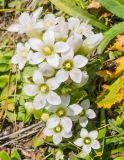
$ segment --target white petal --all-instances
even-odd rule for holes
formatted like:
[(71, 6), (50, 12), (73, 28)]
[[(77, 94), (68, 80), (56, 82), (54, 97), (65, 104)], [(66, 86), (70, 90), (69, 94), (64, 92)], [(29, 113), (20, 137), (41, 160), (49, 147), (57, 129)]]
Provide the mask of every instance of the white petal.
[(87, 99), (81, 102), (81, 106), (86, 110), (90, 107), (90, 103), (89, 99)]
[(88, 154), (89, 153), (91, 152), (91, 147), (87, 145), (84, 145), (83, 147), (83, 151)]
[(26, 84), (25, 86), (24, 84), (23, 91), (24, 91), (26, 95), (31, 96), (35, 96), (37, 93), (37, 86), (33, 84)]
[(82, 138), (79, 138), (75, 140), (74, 143), (76, 145), (80, 147), (83, 146), (83, 142), (82, 144), (83, 140)]
[(80, 134), (81, 137), (84, 138), (88, 136), (88, 131), (84, 128), (82, 128)]
[(79, 123), (80, 121), (80, 125), (83, 127), (86, 127), (87, 123), (88, 125), (88, 120), (85, 116), (84, 118), (80, 118)]
[(56, 78), (58, 83), (65, 82), (68, 78), (69, 77), (68, 72), (67, 72), (62, 69), (60, 69), (56, 74)]
[(72, 128), (72, 120), (68, 117), (63, 117), (65, 118), (61, 118), (61, 123), (63, 127), (66, 132), (70, 132)]
[(70, 102), (70, 95), (62, 95), (61, 98), (61, 105), (64, 106), (68, 106)]
[(31, 19), (28, 13), (24, 12), (20, 15), (19, 20), (19, 22), (23, 25), (25, 25), (30, 24), (31, 20)]
[(30, 48), (30, 46), (28, 42), (26, 42), (24, 46), (26, 51), (29, 52)]
[(43, 133), (47, 136), (52, 136), (53, 134), (53, 133), (52, 129), (50, 129), (46, 127), (46, 128), (43, 129)]
[(51, 91), (52, 90), (56, 90), (59, 86), (59, 84), (55, 78), (50, 78), (52, 79), (48, 79), (46, 83), (47, 83)]
[(32, 19), (36, 19), (39, 18), (40, 15), (43, 9), (43, 7), (39, 7), (36, 11), (34, 11), (32, 15)]
[(19, 42), (20, 43), (17, 43), (16, 53), (18, 53), (18, 54), (23, 51), (24, 51), (24, 45), (23, 44)]
[(39, 70), (42, 72), (43, 76), (47, 77), (51, 77), (54, 76), (55, 72), (55, 69), (52, 67), (46, 62), (42, 62), (39, 66)]
[(69, 73), (72, 80), (77, 83), (80, 83), (82, 79), (82, 73), (80, 69), (75, 68)]
[(64, 42), (57, 42), (55, 45), (55, 52), (59, 53), (68, 51), (70, 48), (68, 44)]
[(23, 61), (19, 63), (19, 68), (21, 71), (24, 67), (26, 63), (26, 60), (23, 60)]
[(13, 64), (17, 64), (20, 63), (21, 59), (19, 55), (17, 54), (16, 54), (12, 57), (11, 61)]
[(58, 145), (62, 140), (62, 136), (60, 135), (53, 135), (53, 141), (55, 145)]
[(86, 112), (88, 118), (91, 119), (95, 118), (96, 117), (96, 113), (91, 109), (88, 109)]
[(33, 74), (33, 79), (34, 83), (39, 84), (40, 84), (44, 83), (44, 79), (42, 74), (39, 70), (35, 70), (35, 72)]
[(73, 60), (74, 55), (74, 51), (71, 49), (67, 51), (62, 53), (61, 56), (62, 56), (61, 61), (62, 62), (64, 62), (66, 60)]
[(48, 45), (53, 45), (55, 40), (54, 32), (52, 30), (48, 30), (48, 31), (44, 33), (43, 37), (43, 41)]
[(85, 66), (87, 64), (88, 60), (86, 57), (79, 55), (78, 55), (74, 57), (74, 63), (76, 68), (81, 68)]
[(81, 46), (83, 41), (81, 36), (79, 36), (76, 34), (72, 35), (72, 36), (68, 38), (67, 43), (69, 44), (70, 48), (72, 48), (76, 53), (78, 50)]
[(40, 94), (38, 95), (34, 98), (33, 104), (34, 108), (38, 110), (42, 108), (46, 105), (46, 97), (43, 96), (45, 95)]
[(93, 149), (99, 149), (100, 148), (100, 144), (97, 140), (93, 140), (91, 146)]
[(54, 14), (50, 13), (46, 14), (44, 17), (44, 21), (47, 22), (51, 22), (55, 23), (55, 21), (56, 19)]
[(99, 34), (94, 34), (90, 36), (86, 39), (84, 41), (82, 46), (84, 50), (85, 49), (91, 51), (95, 48), (96, 48), (99, 43), (100, 43), (103, 38), (103, 37), (102, 33), (97, 33)]
[(32, 65), (41, 63), (45, 58), (42, 54), (41, 56), (41, 53), (37, 52), (36, 53), (32, 53), (32, 54), (29, 60), (29, 63), (32, 64)]
[(59, 95), (58, 97), (58, 94), (52, 91), (50, 91), (47, 96), (47, 99), (48, 103), (49, 103), (53, 105), (59, 105), (61, 103), (61, 99)]
[(96, 139), (98, 135), (98, 131), (93, 131), (89, 132), (89, 137), (91, 137), (91, 139)]
[(34, 26), (34, 28), (38, 30), (38, 31), (42, 31), (44, 26), (43, 21), (41, 20), (37, 22)]
[(47, 57), (47, 60), (48, 64), (52, 66), (53, 67), (58, 67), (59, 63), (59, 55), (55, 54), (49, 57)]
[(36, 38), (30, 38), (29, 41), (29, 43), (32, 49), (38, 51), (40, 51), (43, 45), (42, 41)]
[(47, 121), (46, 126), (49, 128), (53, 128), (57, 126), (60, 122), (60, 120), (58, 116), (54, 115), (52, 115)]
[(87, 72), (85, 71), (83, 71), (82, 74), (82, 78), (81, 83), (75, 84), (80, 87), (84, 86), (87, 82), (89, 78), (89, 76)]
[(60, 108), (59, 104), (58, 106), (51, 105), (47, 105), (45, 108), (50, 112), (55, 113), (58, 108)]
[(13, 24), (6, 29), (10, 32), (19, 32), (20, 28), (21, 28), (19, 24)]
[(24, 104), (26, 109), (28, 112), (32, 112), (34, 109), (33, 103), (31, 102), (27, 102)]
[(80, 20), (78, 18), (70, 17), (68, 20), (68, 24), (70, 29), (74, 29), (74, 28), (79, 26), (80, 24)]
[(79, 114), (80, 112), (81, 114), (82, 108), (80, 105), (76, 104), (73, 104), (69, 106), (68, 107), (70, 111), (70, 116), (74, 116)]
[(62, 135), (64, 138), (68, 138), (72, 137), (72, 132), (66, 133), (68, 132), (63, 131), (62, 134)]

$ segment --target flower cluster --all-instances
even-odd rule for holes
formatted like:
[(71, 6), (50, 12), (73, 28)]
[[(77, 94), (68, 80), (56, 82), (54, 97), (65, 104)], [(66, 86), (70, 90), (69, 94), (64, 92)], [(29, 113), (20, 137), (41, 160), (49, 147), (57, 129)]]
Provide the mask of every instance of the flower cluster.
[(25, 101), (25, 108), (29, 111), (44, 109), (43, 108), (49, 112), (49, 117), (47, 114), (46, 122), (46, 126), (43, 131), (46, 135), (52, 137), (54, 144), (59, 144), (62, 140), (62, 138), (68, 138), (72, 137), (73, 129), (73, 124), (78, 124), (82, 127), (80, 135), (81, 137), (74, 141), (76, 145), (82, 147), (83, 151), (87, 154), (91, 153), (91, 148), (96, 149), (100, 148), (99, 142), (96, 140), (97, 136), (97, 131), (88, 132), (84, 127), (86, 127), (88, 123), (88, 119), (92, 119), (96, 117), (95, 112), (90, 108), (90, 101), (87, 99), (83, 101), (79, 104), (72, 104), (70, 94), (61, 95), (59, 90), (64, 83), (74, 83), (79, 87), (83, 85), (87, 82), (88, 78), (88, 73), (84, 70), (89, 60), (83, 55), (86, 53), (91, 53), (95, 49), (102, 39), (103, 37), (101, 33), (95, 34), (93, 30), (92, 26), (89, 25), (87, 21), (82, 22), (77, 18), (71, 17), (66, 21), (64, 17), (56, 17), (54, 14), (50, 13), (46, 15), (41, 19), (40, 16), (43, 8), (39, 8), (30, 15), (25, 12), (20, 15), (18, 22), (12, 25), (7, 30), (11, 32), (16, 32), (19, 34), (24, 34), (28, 37), (28, 41), (24, 43), (19, 42), (17, 45), (15, 54), (12, 58), (12, 63), (18, 66), (19, 70), (23, 71), (24, 67), (27, 65), (32, 65), (37, 67), (33, 74), (31, 82), (24, 83), (23, 89), (24, 93), (28, 96), (31, 101)]

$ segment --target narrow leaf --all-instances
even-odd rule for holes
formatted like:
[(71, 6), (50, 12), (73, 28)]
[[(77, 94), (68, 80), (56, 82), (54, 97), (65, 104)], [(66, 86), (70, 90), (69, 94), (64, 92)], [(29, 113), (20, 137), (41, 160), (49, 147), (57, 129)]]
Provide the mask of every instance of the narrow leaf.
[(98, 48), (98, 54), (102, 54), (105, 49), (111, 40), (119, 34), (123, 33), (124, 31), (124, 22), (120, 22), (122, 23), (119, 23), (115, 25), (109, 30), (106, 32), (105, 31), (104, 38), (100, 44)]
[(104, 6), (104, 7), (115, 15), (123, 19), (124, 19), (124, 2), (121, 1), (123, 0), (100, 0), (101, 5)]

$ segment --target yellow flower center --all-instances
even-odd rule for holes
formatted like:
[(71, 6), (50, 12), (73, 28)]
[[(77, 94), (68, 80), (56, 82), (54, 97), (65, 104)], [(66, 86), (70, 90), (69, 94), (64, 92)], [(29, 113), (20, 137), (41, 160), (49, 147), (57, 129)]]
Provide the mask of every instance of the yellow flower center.
[(25, 58), (27, 57), (27, 53), (26, 52), (22, 52), (21, 55), (24, 59)]
[(45, 46), (43, 49), (43, 54), (46, 56), (51, 56), (52, 55), (54, 50), (53, 47), (49, 46)]
[(63, 68), (67, 71), (69, 71), (73, 69), (73, 65), (74, 66), (72, 61), (68, 60), (66, 60), (63, 64)]
[(64, 117), (66, 113), (66, 111), (62, 108), (58, 108), (56, 112), (56, 114), (60, 117)]
[(41, 92), (43, 93), (47, 93), (49, 90), (49, 88), (47, 84), (42, 84), (41, 87)]
[(59, 125), (55, 127), (54, 130), (54, 131), (58, 133), (62, 131), (62, 127), (63, 126)]
[(91, 138), (89, 137), (85, 137), (87, 138), (84, 138), (83, 142), (88, 145), (89, 144), (91, 143)]
[(83, 110), (80, 114), (81, 118), (82, 117), (86, 114), (85, 110)]

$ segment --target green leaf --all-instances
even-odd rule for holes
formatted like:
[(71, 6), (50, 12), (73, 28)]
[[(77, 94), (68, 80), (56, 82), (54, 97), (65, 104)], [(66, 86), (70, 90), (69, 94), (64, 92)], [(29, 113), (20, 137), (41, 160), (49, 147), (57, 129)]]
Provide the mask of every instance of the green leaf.
[(114, 159), (115, 160), (124, 160), (124, 156), (121, 156)]
[(78, 90), (76, 91), (75, 89), (73, 92), (72, 90), (71, 97), (71, 103), (73, 104), (78, 103), (87, 96), (87, 92), (84, 90), (80, 91)]
[(9, 76), (7, 75), (2, 75), (4, 76), (0, 76), (0, 88), (3, 88), (8, 82)]
[(77, 17), (82, 20), (89, 20), (89, 23), (94, 26), (104, 30), (108, 29), (107, 28), (104, 24), (103, 24), (94, 16), (90, 14), (86, 11), (82, 9), (79, 7), (78, 7), (72, 3), (67, 0), (58, 0), (60, 1), (56, 0), (50, 0), (56, 7), (63, 11), (72, 16)]
[(26, 66), (24, 69), (23, 73), (22, 74), (23, 79), (25, 79), (25, 77), (32, 77), (32, 75), (36, 69), (36, 66)]
[(33, 114), (36, 120), (37, 119), (41, 119), (41, 116), (43, 112), (43, 109), (39, 109), (41, 110), (35, 110), (33, 113)]
[(33, 141), (33, 147), (36, 148), (44, 144), (44, 140), (40, 138), (37, 136), (36, 135)]
[(8, 64), (4, 63), (0, 63), (0, 72), (4, 72), (9, 71), (10, 67)]
[(14, 122), (16, 117), (14, 116), (16, 116), (14, 112), (7, 111), (6, 113), (7, 117), (9, 120), (9, 121)]
[(119, 133), (123, 132), (123, 129), (122, 129), (118, 127), (117, 128), (116, 121), (113, 119), (109, 119), (109, 121), (108, 119), (109, 123), (113, 130), (117, 131)]
[(11, 160), (8, 154), (8, 153), (3, 150), (3, 151), (0, 152), (0, 160)]
[(14, 160), (21, 160), (21, 157), (18, 152), (16, 148), (13, 148), (11, 154), (11, 159)]
[(115, 15), (123, 19), (124, 19), (124, 2), (121, 1), (123, 0), (100, 0), (101, 5), (105, 7), (107, 10), (111, 12)]
[(103, 93), (103, 95), (99, 98), (98, 99), (97, 103), (99, 107), (110, 108), (110, 107), (118, 102), (122, 101), (123, 100), (123, 96), (121, 96), (119, 95), (119, 91), (124, 88), (124, 75), (123, 75), (113, 82), (111, 85), (109, 85), (107, 90)]
[(98, 48), (98, 54), (102, 54), (105, 49), (111, 40), (119, 34), (123, 33), (124, 31), (124, 22), (120, 22), (122, 23), (119, 23), (113, 26), (111, 29), (104, 33), (104, 37)]
[(19, 110), (17, 116), (17, 120), (22, 121), (24, 122), (25, 120), (26, 113), (24, 112), (26, 112), (24, 107), (22, 106), (18, 106)]

